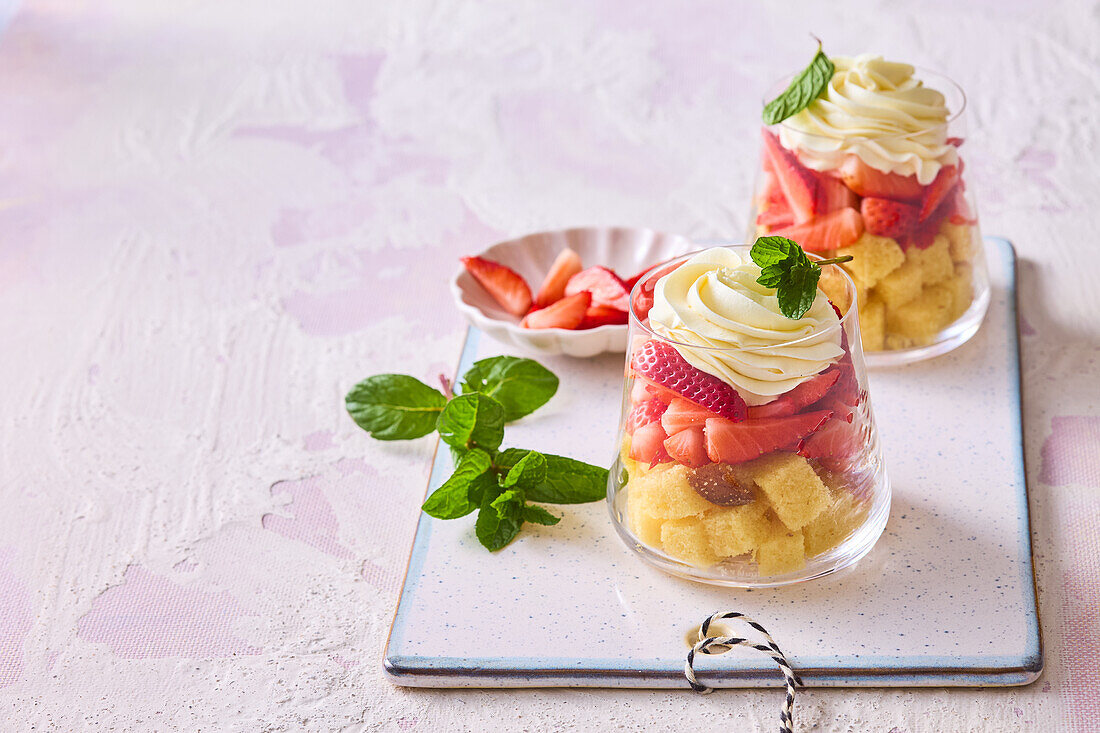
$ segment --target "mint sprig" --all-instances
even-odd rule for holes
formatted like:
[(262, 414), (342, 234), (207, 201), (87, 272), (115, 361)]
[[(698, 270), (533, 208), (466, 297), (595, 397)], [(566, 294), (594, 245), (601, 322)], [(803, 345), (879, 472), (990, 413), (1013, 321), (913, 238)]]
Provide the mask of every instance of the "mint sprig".
[(817, 286), (821, 273), (821, 266), (846, 262), (854, 258), (849, 255), (817, 261), (810, 260), (804, 251), (795, 241), (779, 236), (759, 237), (750, 250), (750, 257), (762, 270), (757, 282), (766, 287), (775, 289), (781, 314), (793, 320), (801, 319), (812, 306), (817, 294)]
[(763, 120), (765, 124), (770, 125), (778, 123), (796, 114), (810, 105), (827, 87), (835, 71), (834, 65), (823, 52), (819, 41), (817, 52), (808, 66), (794, 78), (786, 90), (764, 107)]
[(437, 519), (455, 519), (477, 511), (475, 532), (480, 543), (492, 552), (510, 544), (525, 523), (552, 525), (561, 520), (537, 503), (575, 504), (602, 500), (606, 494), (608, 470), (565, 457), (517, 448), (501, 449), (505, 424), (537, 410), (556, 393), (559, 378), (533, 360), (507, 356), (479, 360), (467, 371), (461, 383), (461, 395), (453, 396), (448, 380), (441, 379), (444, 388), (441, 392), (410, 376), (389, 374), (372, 376), (353, 387), (346, 397), (347, 410), (356, 423), (381, 440), (415, 439), (436, 430), (450, 448), (455, 467), (453, 473), (423, 502), (422, 511)]

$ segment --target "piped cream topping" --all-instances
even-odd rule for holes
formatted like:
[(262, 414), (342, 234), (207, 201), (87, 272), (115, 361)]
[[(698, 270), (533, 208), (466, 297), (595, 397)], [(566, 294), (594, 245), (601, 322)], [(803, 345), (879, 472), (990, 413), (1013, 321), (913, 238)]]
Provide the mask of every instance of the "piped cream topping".
[(749, 406), (765, 404), (829, 367), (843, 355), (839, 318), (820, 289), (810, 310), (798, 321), (781, 314), (775, 291), (756, 282), (761, 273), (759, 266), (731, 249), (717, 247), (700, 252), (657, 282), (649, 318), (651, 330), (670, 340), (691, 365), (721, 379), (736, 388)]
[(916, 176), (921, 185), (930, 184), (942, 166), (954, 165), (958, 159), (956, 147), (947, 142), (947, 121), (949, 114), (944, 95), (915, 78), (913, 65), (885, 61), (881, 56), (866, 54), (860, 56), (831, 58), (835, 72), (826, 90), (807, 107), (780, 124), (780, 138), (784, 146), (795, 151), (803, 165), (819, 171), (837, 169), (847, 155), (855, 154), (868, 165), (882, 172)]

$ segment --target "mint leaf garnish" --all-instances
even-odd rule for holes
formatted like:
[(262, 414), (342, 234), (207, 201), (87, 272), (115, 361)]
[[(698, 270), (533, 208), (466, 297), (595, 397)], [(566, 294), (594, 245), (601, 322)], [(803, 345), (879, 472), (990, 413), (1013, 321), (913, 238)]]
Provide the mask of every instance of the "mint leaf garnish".
[(480, 510), (475, 527), (476, 534), (481, 544), (491, 551), (496, 551), (507, 545), (518, 533), (524, 521), (525, 502), (522, 491), (513, 489), (505, 492), (490, 502), (483, 504)]
[(607, 496), (608, 470), (569, 458), (544, 453), (546, 464), (546, 475), (544, 480), (537, 485), (527, 490), (527, 498), (532, 501), (544, 503), (567, 504), (587, 503), (603, 499)]
[(498, 356), (476, 361), (465, 375), (461, 387), (463, 393), (477, 392), (495, 398), (504, 408), (506, 422), (510, 422), (531, 413), (547, 402), (557, 391), (559, 380), (554, 374), (533, 360), (509, 356)]
[(446, 402), (443, 394), (411, 376), (395, 374), (383, 374), (370, 377), (355, 385), (346, 397), (346, 408), (353, 420), (377, 440), (405, 440), (419, 438), (433, 431), (438, 417)]
[(490, 471), (492, 464), (490, 457), (484, 450), (474, 449), (467, 452), (458, 464), (453, 474), (437, 489), (431, 494), (422, 507), (423, 511), (433, 517), (440, 519), (452, 519), (464, 516), (472, 512), (480, 506), (482, 496), (476, 504), (470, 497), (471, 486), (475, 480)]
[(835, 71), (834, 64), (824, 55), (820, 41), (817, 52), (808, 66), (794, 78), (786, 90), (764, 107), (763, 120), (765, 124), (770, 125), (778, 123), (796, 114), (810, 105), (827, 87)]
[(475, 529), (479, 542), (491, 551), (499, 550), (516, 537), (525, 521), (550, 526), (561, 519), (529, 501), (569, 504), (596, 501), (605, 498), (608, 470), (579, 461), (519, 448), (510, 448), (497, 452), (503, 440), (505, 422), (530, 414), (553, 396), (559, 384), (556, 376), (531, 359), (503, 356), (480, 360), (466, 373), (459, 396), (453, 396), (449, 381), (441, 375), (442, 393), (406, 375), (376, 375), (356, 385), (346, 398), (349, 415), (374, 437), (385, 440), (414, 439), (436, 430), (449, 449), (456, 469), (424, 502), (422, 509), (436, 519), (455, 519), (477, 510)]
[(528, 451), (526, 455), (511, 467), (500, 484), (506, 489), (517, 487), (524, 489), (531, 489), (537, 486), (545, 480), (547, 473), (547, 462), (544, 456), (536, 451)]
[(554, 515), (542, 507), (535, 505), (528, 505), (524, 508), (523, 517), (525, 521), (542, 525), (552, 525), (556, 524), (560, 521), (560, 517)]
[(817, 296), (817, 285), (820, 278), (822, 265), (836, 264), (852, 260), (850, 255), (812, 262), (797, 243), (784, 237), (770, 236), (758, 238), (750, 251), (750, 257), (762, 270), (757, 282), (766, 287), (775, 289), (780, 310), (783, 315), (794, 320), (800, 319), (808, 312)]
[(480, 447), (484, 449), (495, 450), (502, 442), (504, 431), (504, 410), (500, 403), (490, 397), (476, 393), (457, 396), (447, 403), (439, 415), (437, 429), (442, 440), (449, 445), (456, 447)]

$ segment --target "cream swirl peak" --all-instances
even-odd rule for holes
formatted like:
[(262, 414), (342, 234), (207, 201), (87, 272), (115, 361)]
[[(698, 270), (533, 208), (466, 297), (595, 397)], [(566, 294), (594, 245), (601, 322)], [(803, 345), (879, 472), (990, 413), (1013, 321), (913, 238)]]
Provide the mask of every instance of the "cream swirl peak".
[(780, 124), (780, 139), (785, 147), (796, 151), (801, 162), (808, 167), (821, 171), (838, 168), (847, 155), (855, 154), (868, 165), (882, 172), (916, 176), (921, 185), (930, 184), (942, 166), (956, 164), (957, 149), (947, 141), (947, 122), (949, 114), (944, 95), (914, 77), (915, 69), (910, 65), (885, 61), (881, 56), (866, 54), (855, 57), (832, 57), (835, 71), (825, 91), (807, 107)]
[(702, 251), (659, 280), (654, 290), (654, 303), (649, 313), (650, 329), (675, 343), (678, 352), (693, 366), (734, 386), (749, 406), (765, 404), (827, 368), (843, 355), (838, 315), (820, 290), (809, 311), (799, 320), (787, 318), (780, 311), (775, 291), (756, 282), (761, 268), (732, 249), (718, 247)]

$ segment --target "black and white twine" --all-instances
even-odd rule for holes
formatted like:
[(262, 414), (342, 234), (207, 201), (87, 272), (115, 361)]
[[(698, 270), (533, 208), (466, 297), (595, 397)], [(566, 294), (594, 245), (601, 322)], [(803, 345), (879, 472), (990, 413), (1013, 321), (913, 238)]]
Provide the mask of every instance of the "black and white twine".
[[(706, 694), (714, 690), (702, 684), (697, 680), (693, 667), (696, 653), (715, 655), (725, 653), (735, 646), (741, 646), (754, 649), (769, 656), (778, 666), (784, 677), (786, 689), (785, 700), (780, 715), (780, 733), (793, 733), (793, 711), (795, 687), (802, 685), (801, 681), (792, 669), (781, 649), (764, 627), (750, 618), (739, 612), (720, 612), (712, 615), (703, 622), (699, 630), (699, 640), (688, 652), (684, 672), (689, 684), (694, 691)], [(741, 619), (764, 637), (766, 644), (756, 643), (743, 637), (714, 637), (709, 635), (711, 624), (717, 621)]]

